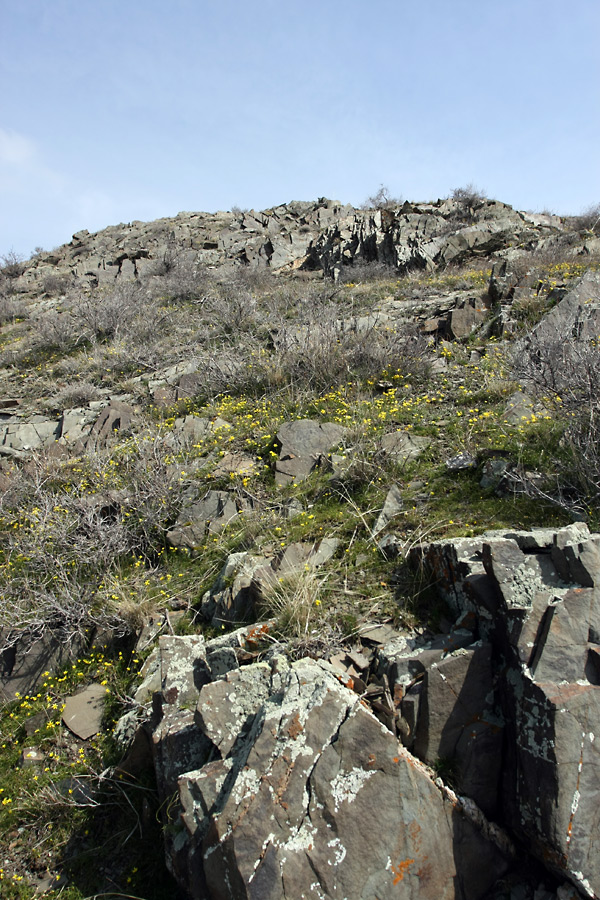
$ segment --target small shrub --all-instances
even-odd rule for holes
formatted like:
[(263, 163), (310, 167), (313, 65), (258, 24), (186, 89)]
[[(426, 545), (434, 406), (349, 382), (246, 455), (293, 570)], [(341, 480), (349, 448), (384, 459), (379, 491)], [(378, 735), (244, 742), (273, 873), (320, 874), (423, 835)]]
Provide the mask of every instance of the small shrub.
[(8, 278), (13, 279), (20, 277), (25, 271), (25, 267), (24, 258), (13, 250), (10, 250), (9, 252), (1, 257), (0, 273)]
[(478, 188), (474, 184), (470, 183), (465, 186), (452, 189), (451, 198), (461, 204), (464, 208), (474, 210), (486, 200), (486, 194)]
[(596, 233), (600, 233), (600, 202), (590, 206), (578, 216), (574, 217), (572, 221), (575, 229), (579, 231), (586, 231)]
[(71, 283), (69, 277), (65, 275), (50, 274), (45, 276), (42, 281), (42, 288), (44, 292), (50, 295), (60, 295), (66, 293)]
[(98, 389), (93, 383), (86, 381), (75, 381), (65, 385), (50, 398), (51, 408), (65, 409), (79, 407), (84, 405), (98, 397)]
[(13, 299), (5, 294), (0, 294), (0, 325), (9, 322), (13, 322), (18, 319), (26, 318), (28, 314), (24, 303)]
[(361, 205), (361, 209), (367, 210), (372, 209), (387, 209), (389, 210), (401, 207), (404, 201), (402, 197), (393, 197), (388, 187), (382, 184), (376, 193), (368, 197)]
[(161, 277), (161, 283), (155, 286), (155, 291), (161, 295), (167, 297), (170, 302), (177, 303), (187, 303), (201, 300), (205, 297), (211, 281), (210, 277), (205, 267), (197, 262), (189, 253), (181, 254), (175, 251), (170, 250), (165, 253), (162, 259), (156, 262), (153, 271), (149, 274)]

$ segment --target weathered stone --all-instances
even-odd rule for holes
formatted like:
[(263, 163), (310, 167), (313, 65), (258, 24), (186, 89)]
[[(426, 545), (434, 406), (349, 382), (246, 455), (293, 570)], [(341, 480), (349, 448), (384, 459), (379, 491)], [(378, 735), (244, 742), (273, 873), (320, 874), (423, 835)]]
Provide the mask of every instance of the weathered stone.
[(414, 459), (421, 455), (426, 448), (431, 444), (431, 439), (426, 437), (415, 435), (406, 431), (398, 431), (385, 434), (381, 440), (382, 448), (389, 456), (398, 460), (405, 460)]
[(461, 471), (473, 469), (477, 466), (477, 459), (471, 454), (467, 452), (463, 452), (446, 460), (446, 468), (450, 471)]
[(75, 735), (83, 740), (87, 740), (100, 730), (106, 697), (107, 689), (99, 684), (91, 684), (82, 691), (67, 698), (62, 715), (62, 721)]
[(373, 537), (380, 533), (388, 525), (392, 518), (399, 514), (403, 507), (403, 499), (398, 485), (393, 485), (388, 492), (385, 499), (383, 507), (378, 517), (372, 532)]
[(85, 447), (96, 447), (105, 445), (116, 431), (126, 430), (131, 423), (134, 410), (127, 404), (113, 399), (100, 415), (92, 427), (88, 435), (84, 440)]
[(454, 773), (454, 783), (461, 794), (465, 794), (474, 800), (486, 815), (495, 818), (497, 814), (498, 793), (502, 755), (503, 723), (488, 702), (493, 690), (490, 644), (479, 643), (469, 648), (455, 651), (426, 669), (421, 693), (413, 753), (430, 765), (441, 759)]
[(210, 419), (203, 417), (191, 415), (175, 419), (173, 428), (175, 433), (185, 440), (190, 441), (200, 441), (207, 437), (212, 431), (212, 424)]
[(480, 486), (485, 489), (488, 488), (497, 488), (509, 469), (511, 465), (510, 461), (505, 459), (489, 459), (483, 464), (482, 471), (482, 476), (480, 480)]
[(276, 483), (282, 485), (295, 481), (300, 481), (307, 477), (322, 457), (327, 455), (328, 451), (340, 443), (346, 433), (345, 427), (332, 423), (323, 423), (312, 420), (296, 420), (282, 425), (277, 433), (277, 440), (280, 448), (279, 459), (276, 464)]
[(241, 475), (250, 475), (256, 470), (257, 464), (255, 459), (243, 453), (238, 452), (236, 453), (226, 453), (222, 458), (213, 473), (215, 477), (232, 474)]
[(34, 639), (25, 631), (13, 636), (5, 630), (0, 630), (0, 646), (4, 646), (0, 658), (2, 668), (0, 694), (3, 699), (12, 700), (18, 695), (23, 696), (34, 693), (37, 685), (44, 676), (44, 672), (51, 672), (73, 661), (86, 644), (82, 639), (76, 639), (68, 644), (61, 640), (62, 635), (48, 630), (40, 639)]
[(477, 328), (485, 321), (489, 311), (481, 301), (472, 298), (464, 302), (462, 306), (451, 311), (450, 316), (450, 330), (453, 337), (457, 340), (465, 339)]
[(222, 679), (204, 687), (200, 695), (196, 709), (195, 718), (196, 723), (215, 746), (224, 759), (229, 755), (238, 739), (250, 729), (255, 715), (270, 694), (272, 670), (267, 663), (258, 663), (251, 667), (233, 670)]
[(524, 422), (529, 421), (534, 413), (534, 408), (535, 404), (533, 399), (521, 391), (514, 392), (507, 402), (503, 417), (509, 422), (513, 424), (521, 424)]
[(19, 765), (24, 768), (37, 767), (42, 765), (46, 759), (44, 752), (37, 747), (24, 747), (20, 754)]
[(48, 445), (58, 438), (60, 431), (60, 422), (56, 420), (41, 420), (41, 421), (0, 425), (0, 455), (13, 455), (26, 454)]
[(227, 491), (221, 491), (209, 490), (202, 498), (190, 503), (183, 508), (174, 527), (167, 533), (167, 539), (172, 546), (194, 549), (201, 545), (204, 541), (207, 530), (213, 533), (217, 533), (228, 525), (238, 514), (238, 507), (232, 494)]
[(328, 665), (303, 659), (281, 673), (273, 672), (272, 694), (260, 704), (230, 758), (184, 775), (178, 781), (184, 832), (173, 841), (175, 869), (193, 899), (202, 897), (249, 898), (346, 897), (350, 900), (368, 896), (390, 897), (401, 883), (404, 897), (478, 899), (507, 868), (507, 856), (432, 782), (426, 772), (370, 714), (354, 694), (341, 686)]
[(315, 468), (319, 460), (312, 457), (295, 457), (289, 459), (281, 460), (277, 460), (275, 466), (275, 481), (278, 486), (284, 486), (291, 483), (296, 483), (305, 480)]
[[(600, 698), (596, 652), (598, 636), (597, 569), (599, 538), (578, 522), (563, 529), (526, 532), (497, 532), (481, 538), (479, 555), (473, 542), (459, 541), (427, 548), (426, 557), (443, 576), (439, 584), (460, 610), (468, 610), (477, 617), (478, 629), (488, 637), (496, 657), (495, 684), (486, 701), (501, 706), (505, 725), (504, 750), (502, 756), (502, 791), (498, 794), (499, 815), (545, 865), (568, 879), (587, 897), (600, 896), (600, 861), (594, 836), (599, 824), (596, 735), (600, 726)], [(472, 796), (485, 787), (485, 782), (474, 783), (471, 775), (478, 772), (477, 763), (493, 752), (494, 742), (488, 743), (490, 729), (481, 730), (485, 721), (494, 724), (482, 706), (467, 737), (465, 770), (472, 781), (461, 786)], [(427, 752), (430, 724), (422, 690), (417, 714), (420, 752)], [(431, 666), (426, 673), (427, 687), (434, 684), (436, 670)], [(443, 701), (434, 701), (436, 713)], [(489, 798), (483, 797), (482, 804), (488, 808)], [(449, 684), (441, 684), (442, 695)], [(481, 750), (480, 736), (486, 737)], [(469, 752), (469, 743), (478, 753)]]

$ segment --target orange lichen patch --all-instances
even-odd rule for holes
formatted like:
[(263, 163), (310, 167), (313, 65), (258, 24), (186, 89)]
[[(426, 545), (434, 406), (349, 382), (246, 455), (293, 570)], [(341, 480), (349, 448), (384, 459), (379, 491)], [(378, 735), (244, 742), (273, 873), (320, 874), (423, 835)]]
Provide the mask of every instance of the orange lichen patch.
[(394, 875), (393, 884), (395, 885), (402, 881), (405, 875), (411, 866), (415, 861), (412, 857), (407, 859), (403, 860), (396, 866), (392, 865), (391, 868), (392, 872)]
[(304, 730), (299, 717), (299, 713), (296, 713), (292, 719), (288, 727), (288, 733), (291, 738), (295, 740), (302, 731)]
[(244, 643), (248, 649), (257, 649), (262, 641), (268, 634), (270, 629), (269, 624), (264, 623), (251, 628), (247, 634)]
[(411, 845), (414, 851), (418, 853), (421, 853), (422, 837), (422, 828), (416, 820), (412, 820), (408, 827), (408, 831), (411, 839)]
[(400, 760), (400, 757), (398, 756), (394, 757), (393, 758), (393, 762), (399, 764)]

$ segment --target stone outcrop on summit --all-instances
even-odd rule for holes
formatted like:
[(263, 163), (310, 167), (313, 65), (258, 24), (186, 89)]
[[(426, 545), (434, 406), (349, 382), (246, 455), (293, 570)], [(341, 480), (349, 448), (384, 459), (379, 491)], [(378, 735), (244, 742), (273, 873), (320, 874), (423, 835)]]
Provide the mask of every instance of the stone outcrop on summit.
[(41, 252), (32, 260), (17, 283), (27, 290), (43, 284), (44, 278), (74, 279), (94, 285), (111, 284), (150, 275), (161, 278), (176, 264), (215, 267), (227, 265), (270, 270), (274, 272), (320, 271), (335, 278), (347, 267), (377, 262), (402, 270), (431, 269), (459, 263), (472, 256), (483, 256), (511, 246), (545, 241), (562, 232), (559, 216), (533, 216), (515, 211), (509, 206), (493, 200), (482, 201), (474, 210), (465, 210), (462, 203), (450, 199), (424, 204), (406, 203), (396, 210), (360, 210), (325, 199), (314, 202), (293, 202), (260, 212), (179, 213), (175, 218), (111, 226), (93, 235), (84, 230), (74, 235), (71, 243), (50, 252)]

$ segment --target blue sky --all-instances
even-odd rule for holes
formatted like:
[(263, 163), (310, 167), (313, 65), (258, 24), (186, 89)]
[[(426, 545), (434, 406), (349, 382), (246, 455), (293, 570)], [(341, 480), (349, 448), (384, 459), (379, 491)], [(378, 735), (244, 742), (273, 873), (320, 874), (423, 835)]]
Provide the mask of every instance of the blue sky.
[(180, 210), (219, 210), (236, 206), (260, 209), (283, 202), (326, 196), (358, 205), (384, 183), (394, 195), (413, 200), (432, 200), (468, 183), (518, 208), (574, 213), (600, 201), (600, 0), (321, 0), (218, 0), (0, 0), (0, 255), (12, 250), (28, 256), (37, 245), (49, 249), (69, 240), (75, 230), (174, 215)]

